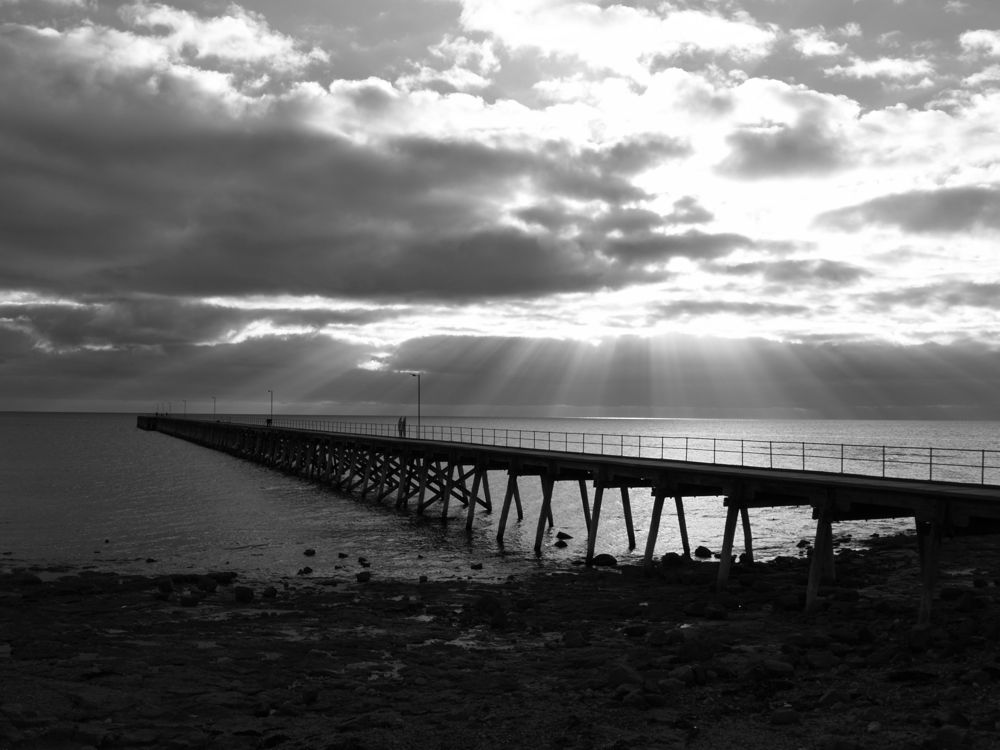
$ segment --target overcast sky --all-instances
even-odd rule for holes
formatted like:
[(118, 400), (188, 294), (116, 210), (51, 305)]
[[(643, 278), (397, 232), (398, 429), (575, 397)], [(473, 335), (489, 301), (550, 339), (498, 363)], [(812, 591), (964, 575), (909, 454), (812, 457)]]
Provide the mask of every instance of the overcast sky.
[(199, 411), (266, 411), (271, 388), (277, 412), (398, 413), (415, 401), (414, 371), (422, 372), (424, 414), (508, 415), (924, 417), (1000, 417), (1000, 4), (995, 0), (502, 0), (281, 0), (134, 2), (111, 0), (0, 0), (0, 409), (148, 410), (166, 401)]

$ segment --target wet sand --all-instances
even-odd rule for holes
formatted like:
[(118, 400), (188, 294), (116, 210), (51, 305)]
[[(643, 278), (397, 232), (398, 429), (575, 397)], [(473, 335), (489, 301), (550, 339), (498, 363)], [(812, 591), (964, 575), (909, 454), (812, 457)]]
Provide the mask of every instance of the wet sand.
[(913, 537), (878, 540), (870, 551), (838, 553), (836, 583), (824, 587), (819, 613), (802, 614), (808, 560), (790, 557), (752, 566), (736, 565), (726, 592), (712, 591), (717, 563), (690, 561), (658, 566), (653, 575), (623, 566), (528, 576), (495, 584), (471, 581), (382, 582), (375, 561), (335, 579), (298, 578), (253, 583), (223, 574), (143, 577), (96, 571), (24, 570), (0, 575), (0, 748), (320, 748), (351, 750), (387, 748), (554, 748), (566, 749), (739, 748), (782, 750), (1000, 748), (1000, 546), (994, 537), (946, 539), (932, 626), (915, 629), (920, 580)]

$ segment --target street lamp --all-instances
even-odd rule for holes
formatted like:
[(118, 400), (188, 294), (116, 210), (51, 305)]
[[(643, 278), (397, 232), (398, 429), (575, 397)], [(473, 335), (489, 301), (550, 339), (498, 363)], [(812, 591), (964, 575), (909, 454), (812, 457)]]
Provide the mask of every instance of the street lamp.
[(418, 440), (421, 436), (421, 373), (411, 373), (412, 376), (417, 378), (417, 420), (418, 418), (417, 427), (418, 425), (417, 434)]
[(268, 392), (270, 396), (270, 413), (269, 418), (267, 421), (268, 426), (272, 425), (273, 417), (273, 390), (269, 389), (268, 388)]

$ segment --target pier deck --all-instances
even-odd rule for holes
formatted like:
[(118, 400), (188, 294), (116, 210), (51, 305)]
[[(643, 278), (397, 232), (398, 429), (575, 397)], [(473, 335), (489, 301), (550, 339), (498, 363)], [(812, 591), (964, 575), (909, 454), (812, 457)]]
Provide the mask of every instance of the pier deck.
[(732, 562), (737, 521), (742, 521), (745, 561), (753, 562), (750, 509), (781, 506), (811, 506), (817, 526), (806, 596), (807, 611), (815, 608), (821, 582), (834, 578), (832, 524), (840, 521), (913, 517), (918, 534), (924, 586), (917, 620), (929, 621), (942, 534), (1000, 533), (1000, 485), (861, 475), (827, 471), (733, 465), (671, 459), (478, 444), (445, 440), (242, 423), (217, 420), (140, 415), (137, 427), (168, 434), (332, 486), (339, 491), (381, 501), (392, 497), (397, 507), (413, 507), (418, 514), (439, 503), (442, 516), (448, 516), (452, 502), (464, 506), (467, 528), (472, 528), (477, 510), (493, 511), (490, 472), (507, 474), (496, 541), (501, 545), (511, 509), (524, 519), (520, 477), (539, 477), (540, 487), (535, 550), (540, 555), (544, 529), (552, 524), (551, 498), (556, 482), (578, 483), (581, 509), (588, 532), (587, 563), (594, 559), (605, 495), (609, 489), (619, 494), (631, 548), (637, 547), (631, 507), (633, 489), (649, 489), (653, 504), (645, 549), (644, 564), (650, 567), (665, 499), (674, 499), (684, 554), (690, 555), (684, 513), (684, 498), (719, 496), (727, 509), (717, 586), (725, 587)]

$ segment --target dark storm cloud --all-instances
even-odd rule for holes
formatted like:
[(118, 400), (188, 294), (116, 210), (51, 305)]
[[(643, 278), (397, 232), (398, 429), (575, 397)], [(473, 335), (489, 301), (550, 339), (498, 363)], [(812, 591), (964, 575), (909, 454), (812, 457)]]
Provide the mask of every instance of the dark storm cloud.
[(954, 233), (983, 228), (1000, 229), (1000, 184), (989, 185), (957, 187), (917, 191), (884, 196), (859, 204), (824, 213), (817, 217), (818, 224), (848, 231), (858, 231), (872, 225), (894, 226), (908, 232), (921, 233)]
[(275, 390), (276, 404), (350, 371), (365, 354), (363, 348), (319, 336), (258, 337), (240, 343), (214, 346), (178, 345), (110, 350), (79, 349), (54, 355), (33, 346), (32, 336), (0, 328), (0, 402), (10, 409), (10, 402), (29, 408), (90, 408), (94, 405), (112, 404), (116, 409), (152, 409), (157, 402), (172, 400), (179, 412), (181, 399), (187, 400), (189, 412), (211, 410), (211, 396), (216, 395), (220, 411), (245, 411), (251, 403), (257, 413), (267, 408), (267, 389)]
[(674, 202), (674, 210), (664, 218), (668, 223), (675, 224), (689, 224), (704, 223), (712, 220), (715, 216), (700, 204), (697, 199), (692, 196), (684, 196)]
[(657, 305), (655, 311), (659, 317), (670, 319), (682, 317), (697, 317), (718, 314), (731, 314), (750, 317), (767, 317), (804, 314), (811, 311), (808, 307), (798, 305), (764, 302), (736, 302), (717, 300), (692, 300), (688, 299)]
[(659, 234), (648, 234), (643, 236), (618, 240), (608, 240), (603, 249), (604, 253), (616, 259), (626, 266), (665, 262), (675, 257), (684, 257), (697, 261), (716, 259), (728, 255), (737, 248), (754, 247), (754, 241), (742, 235), (730, 233), (713, 234), (691, 229), (684, 233), (671, 235)]
[(945, 309), (959, 307), (975, 307), (993, 310), (1000, 310), (1000, 283), (981, 283), (956, 281), (879, 293), (870, 298), (872, 310), (884, 310), (887, 305), (898, 305), (917, 308), (936, 307)]
[(54, 349), (112, 346), (116, 348), (181, 345), (187, 343), (214, 342), (241, 331), (253, 323), (265, 321), (279, 328), (295, 327), (315, 330), (330, 326), (357, 326), (393, 318), (400, 314), (391, 310), (330, 310), (240, 309), (165, 298), (113, 298), (82, 304), (0, 304), (0, 328), (13, 327), (31, 334), (40, 345)]
[(726, 139), (732, 151), (718, 166), (719, 172), (743, 179), (753, 179), (824, 174), (832, 172), (842, 167), (846, 158), (844, 146), (836, 135), (829, 132), (819, 115), (806, 115), (794, 124), (769, 125), (749, 127), (732, 134)]
[(719, 267), (716, 269), (727, 274), (743, 276), (750, 275), (759, 275), (767, 282), (778, 285), (797, 286), (805, 285), (826, 286), (832, 287), (849, 285), (871, 275), (870, 272), (858, 266), (844, 262), (825, 259), (811, 260), (799, 260), (790, 259), (775, 261), (763, 261)]
[(53, 41), (16, 27), (0, 36), (0, 83), (9, 103), (0, 112), (0, 148), (6, 168), (0, 174), (0, 272), (8, 287), (68, 294), (115, 293), (230, 295), (242, 294), (401, 295), (443, 298), (619, 287), (637, 278), (580, 246), (515, 229), (497, 229), (497, 198), (524, 184), (554, 198), (602, 202), (611, 209), (648, 197), (627, 179), (633, 171), (684, 150), (669, 139), (644, 138), (578, 154), (555, 142), (538, 151), (463, 141), (403, 138), (365, 145), (299, 128), (282, 108), (238, 122), (189, 81), (141, 69), (97, 78), (60, 55)]
[(632, 175), (653, 167), (663, 161), (690, 155), (692, 151), (691, 145), (679, 139), (653, 134), (626, 140), (600, 150), (591, 150), (584, 153), (585, 159), (593, 163), (603, 171)]

